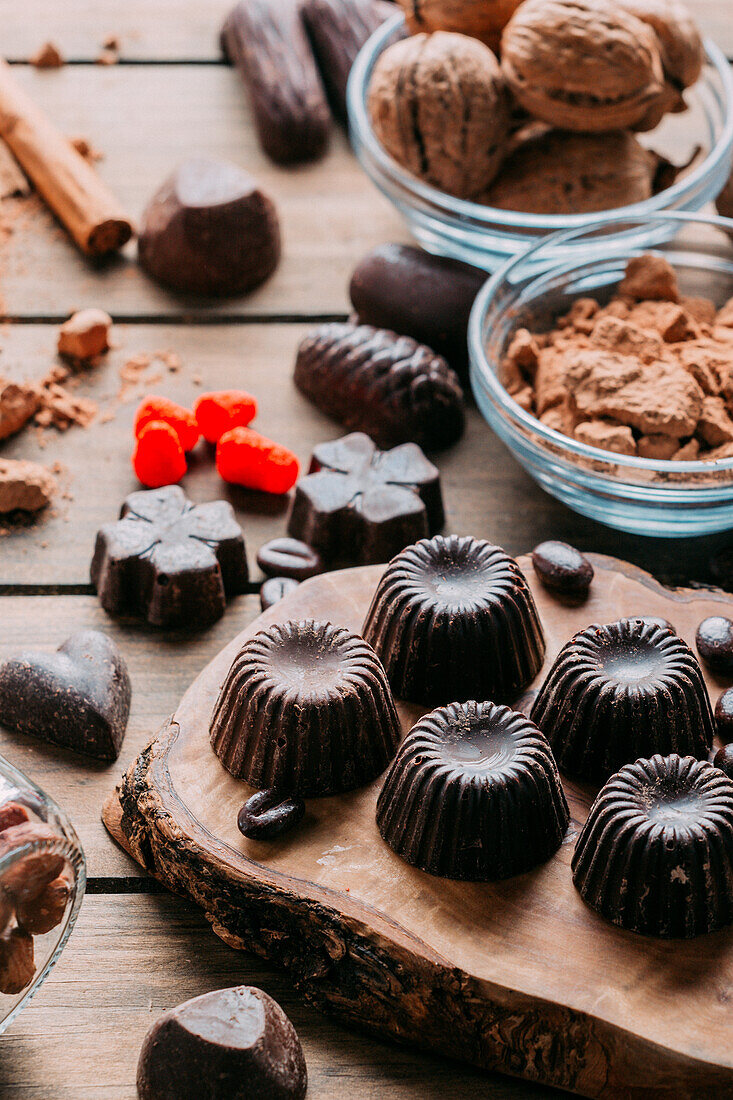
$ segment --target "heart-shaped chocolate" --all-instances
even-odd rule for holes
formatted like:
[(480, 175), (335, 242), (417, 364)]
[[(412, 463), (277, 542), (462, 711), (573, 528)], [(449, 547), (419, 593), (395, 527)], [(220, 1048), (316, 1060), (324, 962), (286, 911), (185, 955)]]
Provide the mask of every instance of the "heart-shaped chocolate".
[(118, 757), (128, 720), (131, 696), (131, 684), (126, 664), (114, 642), (106, 635), (98, 631), (89, 630), (75, 633), (54, 652), (23, 651), (0, 664), (0, 725), (102, 760), (114, 760)]

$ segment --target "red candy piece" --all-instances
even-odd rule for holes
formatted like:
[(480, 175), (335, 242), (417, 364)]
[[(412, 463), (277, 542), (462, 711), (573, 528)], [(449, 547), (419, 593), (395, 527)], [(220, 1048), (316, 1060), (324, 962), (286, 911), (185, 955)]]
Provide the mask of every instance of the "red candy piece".
[(135, 436), (139, 437), (142, 431), (149, 423), (158, 421), (168, 424), (176, 433), (185, 452), (191, 451), (197, 444), (200, 433), (196, 418), (191, 411), (167, 398), (152, 395), (145, 398), (139, 407), (136, 415), (134, 427)]
[(291, 489), (297, 479), (299, 470), (298, 461), (293, 453), (246, 427), (237, 427), (222, 435), (217, 446), (216, 465), (220, 476), (227, 482), (262, 491), (278, 494), (286, 492)]
[(200, 432), (209, 443), (217, 443), (224, 433), (236, 427), (245, 427), (253, 420), (257, 413), (257, 400), (245, 391), (231, 390), (206, 393), (201, 395), (194, 406), (194, 411)]
[(139, 480), (148, 488), (156, 488), (179, 482), (186, 472), (187, 466), (185, 455), (178, 434), (168, 423), (161, 421), (152, 421), (141, 429), (132, 458), (132, 465)]

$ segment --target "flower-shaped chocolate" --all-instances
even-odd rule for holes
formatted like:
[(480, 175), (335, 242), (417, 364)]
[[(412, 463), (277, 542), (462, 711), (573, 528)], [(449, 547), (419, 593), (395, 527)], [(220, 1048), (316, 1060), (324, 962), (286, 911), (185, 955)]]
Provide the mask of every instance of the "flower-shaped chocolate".
[(319, 445), (313, 452), (309, 474), (298, 481), (288, 527), (289, 533), (316, 548), (330, 561), (338, 560), (372, 563), (388, 560), (410, 543), (440, 530), (445, 520), (438, 471), (416, 444), (407, 443), (386, 451), (379, 451), (368, 435), (353, 433), (337, 440)]
[(125, 499), (118, 522), (106, 525), (98, 532), (91, 570), (91, 578), (103, 606), (109, 613), (142, 617), (153, 625), (200, 630), (219, 619), (225, 610), (226, 599), (242, 591), (248, 579), (248, 573), (243, 533), (236, 520), (231, 505), (224, 501), (194, 505), (177, 485), (154, 490), (135, 492)]

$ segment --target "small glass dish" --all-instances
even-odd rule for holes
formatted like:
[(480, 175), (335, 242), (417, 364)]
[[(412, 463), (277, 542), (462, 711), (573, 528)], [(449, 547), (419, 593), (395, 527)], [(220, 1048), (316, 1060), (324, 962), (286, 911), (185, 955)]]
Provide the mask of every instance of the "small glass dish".
[[(502, 210), (455, 198), (422, 182), (400, 166), (385, 151), (373, 132), (366, 104), (368, 87), (376, 60), (389, 43), (404, 32), (404, 17), (400, 13), (388, 19), (371, 37), (357, 56), (350, 75), (347, 94), (351, 143), (364, 171), (402, 215), (415, 239), (429, 251), (458, 258), (488, 271), (495, 271), (507, 258), (519, 254), (543, 236), (569, 228), (584, 228), (596, 222), (602, 213), (575, 215), (540, 215)], [(733, 148), (733, 72), (721, 50), (710, 40), (705, 40), (706, 64), (700, 80), (684, 94), (689, 109), (682, 115), (668, 115), (653, 133), (640, 135), (640, 140), (678, 164), (699, 145), (701, 151), (692, 166), (673, 185), (644, 202), (619, 208), (628, 218), (640, 218), (645, 214), (671, 209), (697, 211), (719, 194), (728, 176)], [(648, 225), (649, 243), (653, 240), (652, 225)], [(606, 239), (606, 249), (615, 243)]]
[[(496, 375), (514, 333), (523, 326), (539, 332), (551, 328), (556, 318), (569, 310), (575, 298), (592, 296), (607, 301), (618, 287), (628, 259), (649, 251), (664, 256), (675, 268), (682, 295), (712, 298), (718, 307), (733, 296), (733, 220), (675, 212), (634, 217), (608, 215), (591, 226), (555, 234), (504, 266), (489, 279), (476, 298), (469, 325), (470, 378), (478, 407), (492, 429), (503, 440), (518, 461), (545, 490), (579, 513), (621, 530), (649, 536), (686, 537), (733, 528), (733, 459), (678, 462), (653, 460), (614, 454), (578, 442), (546, 426), (512, 400)], [(604, 252), (603, 241), (615, 240), (615, 247)], [(650, 238), (664, 242), (649, 249)], [(620, 234), (627, 244), (622, 251), (619, 246)]]
[[(0, 756), (0, 823), (3, 827), (0, 836), (0, 982), (22, 984), (27, 972), (28, 982), (16, 992), (0, 992), (0, 1035), (4, 1032), (41, 985), (56, 962), (72, 931), (80, 908), (86, 885), (86, 866), (84, 854), (73, 826), (54, 801), (22, 773)], [(36, 895), (29, 885), (31, 874), (39, 881), (42, 870), (61, 865), (61, 872), (49, 872), (64, 880), (63, 890), (55, 894), (55, 905), (48, 908), (49, 894)], [(8, 961), (7, 938), (20, 930), (24, 944), (14, 944), (12, 950), (22, 947), (20, 962)], [(24, 918), (32, 929), (32, 963), (28, 963), (26, 950), (31, 932), (20, 928)], [(14, 844), (8, 840), (15, 825), (20, 826), (13, 834)], [(34, 895), (22, 901), (23, 893)], [(53, 926), (47, 932), (44, 927), (53, 922)]]

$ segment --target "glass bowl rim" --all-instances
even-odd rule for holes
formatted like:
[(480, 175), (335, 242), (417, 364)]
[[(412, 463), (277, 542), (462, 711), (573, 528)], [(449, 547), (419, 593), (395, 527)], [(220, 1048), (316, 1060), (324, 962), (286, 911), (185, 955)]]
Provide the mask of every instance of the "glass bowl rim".
[[(366, 107), (367, 77), (390, 36), (404, 21), (404, 14), (398, 12), (386, 20), (370, 37), (359, 52), (352, 66), (347, 85), (347, 104), (350, 133), (355, 134), (384, 174), (398, 183), (412, 198), (428, 205), (445, 217), (459, 218), (472, 223), (475, 229), (502, 227), (552, 232), (570, 226), (581, 228), (591, 226), (598, 218), (598, 212), (571, 215), (553, 214), (546, 215), (505, 210), (457, 198), (419, 180), (395, 161), (383, 148), (374, 134)], [(694, 191), (733, 149), (733, 67), (711, 38), (703, 41), (706, 59), (721, 80), (724, 102), (724, 125), (717, 141), (700, 164), (670, 187), (647, 199), (618, 209), (631, 217), (649, 212), (664, 211), (666, 206)]]
[[(491, 368), (484, 348), (483, 331), (485, 318), (494, 296), (513, 271), (527, 265), (528, 273), (552, 270), (552, 264), (539, 266), (532, 260), (545, 248), (552, 252), (557, 246), (587, 233), (593, 233), (615, 223), (662, 224), (669, 221), (679, 223), (680, 230), (685, 224), (703, 223), (733, 235), (733, 218), (679, 211), (668, 211), (634, 216), (619, 212), (610, 213), (590, 225), (570, 228), (547, 236), (518, 255), (511, 257), (489, 277), (475, 299), (469, 320), (468, 341), (471, 380), (474, 391), (479, 385), (488, 392), (501, 417), (524, 436), (529, 433), (544, 444), (549, 445), (554, 459), (570, 462), (570, 455), (623, 469), (651, 471), (658, 474), (677, 473), (710, 475), (714, 472), (733, 471), (733, 457), (710, 462), (705, 460), (679, 461), (642, 458), (615, 453), (577, 441), (554, 429), (548, 427), (514, 401)], [(571, 258), (565, 254), (565, 261), (584, 263), (583, 255)], [(720, 490), (731, 489), (728, 481), (720, 486)], [(676, 491), (681, 487), (677, 484), (667, 488)], [(573, 271), (563, 264), (569, 276)], [(703, 246), (699, 251), (703, 255), (706, 250)], [(614, 255), (623, 256), (622, 249)], [(658, 485), (660, 491), (667, 487)]]

